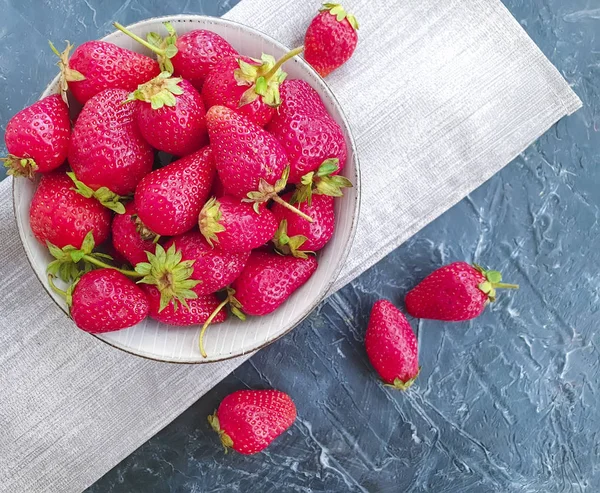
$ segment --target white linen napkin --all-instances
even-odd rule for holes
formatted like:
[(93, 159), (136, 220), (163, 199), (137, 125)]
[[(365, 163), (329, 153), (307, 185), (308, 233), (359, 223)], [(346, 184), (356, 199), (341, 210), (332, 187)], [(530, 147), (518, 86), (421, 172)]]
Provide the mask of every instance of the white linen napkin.
[[(350, 62), (327, 79), (348, 115), (357, 142), (362, 173), (362, 207), (358, 233), (347, 265), (334, 289), (353, 279), (502, 168), (558, 120), (582, 105), (564, 80), (498, 0), (407, 0), (399, 2), (352, 1), (352, 10), (361, 23), (359, 47)], [(76, 329), (45, 293), (27, 262), (15, 228), (10, 195), (10, 179), (0, 183), (0, 275), (3, 282), (0, 320), (0, 492), (80, 492), (172, 420), (246, 359), (196, 366), (157, 363), (125, 354)], [(295, 0), (244, 0), (225, 16), (254, 26), (290, 46), (302, 44), (302, 34), (314, 14), (318, 3)]]

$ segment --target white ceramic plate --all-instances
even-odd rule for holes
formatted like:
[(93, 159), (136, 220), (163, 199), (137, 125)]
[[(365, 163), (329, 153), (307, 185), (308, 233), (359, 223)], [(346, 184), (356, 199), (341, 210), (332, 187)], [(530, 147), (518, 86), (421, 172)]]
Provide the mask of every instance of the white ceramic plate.
[[(348, 147), (348, 158), (343, 174), (353, 182), (355, 188), (347, 189), (343, 198), (336, 200), (336, 229), (333, 239), (318, 255), (319, 267), (309, 281), (297, 291), (275, 313), (262, 317), (249, 317), (245, 323), (231, 317), (225, 323), (212, 326), (206, 333), (205, 342), (208, 358), (202, 358), (198, 348), (199, 327), (178, 328), (164, 325), (149, 319), (132, 328), (95, 336), (111, 345), (136, 355), (157, 360), (182, 363), (197, 363), (212, 362), (239, 356), (265, 346), (288, 332), (301, 321), (322, 301), (341, 270), (351, 246), (358, 216), (360, 191), (359, 168), (355, 145), (348, 123), (339, 104), (325, 83), (307, 63), (297, 57), (284, 66), (289, 78), (305, 80), (318, 92), (334, 119), (341, 125)], [(171, 21), (179, 34), (195, 29), (211, 30), (222, 36), (242, 54), (257, 58), (264, 52), (280, 58), (289, 49), (268, 36), (251, 28), (234, 22), (212, 17), (181, 15), (146, 20), (128, 27), (133, 32), (143, 37), (150, 31), (164, 32), (162, 22)], [(51, 297), (68, 314), (65, 302), (48, 287), (45, 268), (52, 259), (45, 248), (37, 242), (31, 231), (29, 221), (29, 207), (36, 185), (25, 179), (15, 179), (13, 189), (15, 215), (22, 242), (33, 269)], [(152, 55), (121, 32), (115, 32), (102, 39), (135, 51)], [(57, 92), (58, 77), (48, 87), (41, 97)], [(64, 330), (79, 330), (72, 324)]]

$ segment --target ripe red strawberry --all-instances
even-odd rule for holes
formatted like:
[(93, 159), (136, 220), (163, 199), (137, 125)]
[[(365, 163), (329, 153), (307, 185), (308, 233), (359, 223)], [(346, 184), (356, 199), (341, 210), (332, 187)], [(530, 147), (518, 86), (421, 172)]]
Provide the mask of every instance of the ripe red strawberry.
[(272, 441), (293, 425), (296, 418), (296, 408), (291, 398), (285, 393), (275, 390), (240, 390), (225, 397), (214, 414), (208, 417), (209, 424), (218, 434), (222, 443), (226, 449), (231, 448), (242, 454), (247, 455), (258, 453), (268, 447)]
[(239, 84), (235, 76), (236, 71), (241, 71), (240, 67), (250, 66), (255, 72), (261, 64), (248, 57), (233, 56), (221, 60), (206, 77), (202, 91), (202, 96), (207, 108), (218, 106), (224, 106), (236, 111), (257, 125), (263, 126), (270, 121), (275, 111), (275, 107), (265, 103), (262, 97), (257, 97), (252, 101), (243, 101), (244, 93), (248, 90), (248, 86)]
[(138, 100), (137, 123), (142, 135), (149, 144), (156, 149), (178, 156), (185, 156), (194, 152), (205, 146), (208, 142), (205, 117), (206, 112), (200, 93), (187, 81), (180, 78), (171, 78), (169, 72), (163, 72), (158, 77), (142, 85), (128, 97), (128, 101)]
[(147, 262), (147, 252), (155, 253), (156, 244), (150, 240), (144, 240), (139, 233), (135, 220), (137, 214), (134, 203), (131, 202), (126, 205), (125, 214), (115, 215), (112, 222), (112, 244), (117, 252), (124, 257), (125, 260), (134, 266), (141, 262)]
[(278, 204), (273, 207), (273, 213), (277, 219), (279, 227), (273, 239), (278, 251), (285, 254), (291, 254), (295, 256), (306, 257), (306, 252), (315, 252), (323, 248), (333, 235), (335, 225), (334, 198), (326, 195), (313, 195), (310, 206), (307, 202), (298, 204), (293, 201), (292, 193), (288, 193), (281, 198), (292, 203), (299, 209), (313, 219), (312, 224)]
[(213, 106), (207, 113), (207, 125), (219, 177), (227, 193), (238, 198), (245, 198), (248, 193), (259, 189), (260, 178), (273, 185), (281, 177), (288, 162), (287, 155), (276, 139), (263, 129), (243, 116), (228, 108), (221, 106)]
[[(258, 214), (250, 204), (242, 202), (238, 199), (228, 196), (224, 196), (218, 199), (213, 197), (204, 206), (199, 217), (200, 230), (209, 244), (227, 252), (247, 252), (263, 245), (272, 239), (278, 226), (274, 214), (263, 206)], [(299, 220), (309, 224), (306, 220), (299, 218)]]
[(344, 136), (340, 127), (327, 112), (318, 95), (306, 82), (299, 80), (292, 80), (283, 82), (281, 89), (282, 105), (267, 127), (268, 131), (275, 136), (289, 157), (290, 167), (289, 183), (299, 183), (303, 175), (317, 169), (323, 161), (334, 158), (338, 160), (338, 164), (340, 171), (344, 166), (347, 159), (347, 148)]
[(8, 174), (16, 176), (25, 176), (32, 178), (35, 172), (45, 173), (56, 169), (65, 162), (69, 146), (71, 130), (68, 108), (59, 95), (51, 95), (22, 110), (10, 119), (6, 127), (5, 142), (9, 154), (7, 158), (1, 159), (8, 170)]
[(211, 31), (198, 29), (190, 31), (178, 37), (171, 23), (165, 21), (164, 25), (168, 34), (165, 38), (156, 33), (149, 33), (146, 41), (133, 34), (118, 23), (114, 23), (115, 27), (134, 39), (158, 55), (158, 59), (162, 69), (179, 76), (191, 82), (198, 91), (202, 90), (202, 86), (205, 78), (212, 69), (221, 59), (229, 56), (238, 55), (237, 51), (221, 36)]
[(391, 303), (386, 300), (379, 300), (373, 306), (365, 338), (365, 343), (367, 354), (371, 363), (384, 381), (400, 390), (407, 390), (414, 382), (419, 372), (417, 340), (409, 323), (402, 313)]
[[(277, 194), (285, 188), (289, 171), (287, 155), (275, 138), (261, 127), (253, 123), (243, 116), (228, 108), (221, 106), (214, 106), (207, 112), (207, 124), (212, 148), (214, 153), (217, 172), (227, 194), (239, 198), (249, 197), (250, 201), (255, 202), (257, 211), (258, 204), (272, 200), (292, 209), (296, 210), (280, 198)], [(297, 211), (301, 215), (310, 222), (310, 218)]]
[(57, 171), (43, 176), (34, 194), (30, 207), (30, 225), (36, 239), (43, 244), (49, 242), (60, 248), (70, 245), (76, 248), (81, 248), (85, 236), (91, 231), (97, 244), (103, 243), (108, 237), (110, 231), (111, 213), (94, 198), (85, 198), (73, 190), (73, 181), (64, 173)]
[[(176, 311), (171, 303), (160, 312), (160, 293), (156, 287), (148, 285), (142, 285), (142, 289), (146, 292), (147, 297), (149, 301), (149, 316), (154, 319), (164, 324), (178, 326), (187, 326), (203, 324), (218, 306), (220, 302), (214, 294), (206, 295), (198, 294), (197, 298), (187, 300), (187, 307), (181, 305)], [(221, 311), (213, 318), (212, 323), (220, 323), (225, 321), (227, 315), (225, 311)], [(196, 288), (191, 289), (196, 293)]]
[(73, 47), (68, 41), (65, 51), (61, 53), (50, 43), (51, 48), (60, 59), (58, 64), (61, 69), (61, 91), (66, 102), (66, 90), (70, 90), (77, 101), (84, 104), (94, 96), (107, 89), (122, 89), (128, 92), (135, 90), (139, 85), (157, 76), (161, 72), (158, 63), (147, 56), (125, 49), (111, 43), (100, 41), (89, 41), (77, 47), (69, 60), (69, 53)]
[(145, 294), (140, 287), (123, 274), (113, 269), (97, 269), (84, 274), (72, 289), (71, 315), (76, 325), (82, 330), (92, 333), (103, 333), (123, 329), (137, 324), (147, 317), (149, 310), (149, 304)]
[(218, 106), (224, 106), (236, 111), (258, 125), (263, 126), (270, 121), (281, 102), (279, 87), (287, 75), (280, 67), (288, 60), (302, 51), (303, 47), (290, 51), (277, 62), (272, 56), (263, 55), (261, 60), (257, 60), (247, 57), (232, 56), (221, 60), (207, 76), (203, 87), (202, 94), (207, 107)]
[(241, 309), (248, 315), (265, 315), (272, 312), (288, 299), (291, 294), (311, 278), (317, 267), (317, 260), (312, 256), (305, 259), (291, 256), (283, 256), (273, 253), (258, 251), (254, 251), (250, 256), (243, 271), (232, 284), (232, 288), (235, 292), (235, 297), (241, 305)]
[(495, 301), (497, 288), (517, 289), (518, 285), (501, 283), (502, 277), (499, 271), (486, 270), (476, 265), (472, 266), (464, 262), (456, 262), (438, 269), (428, 276), (406, 295), (405, 303), (408, 313), (414, 317), (447, 321), (461, 321), (473, 319), (481, 314), (488, 303)]
[(174, 245), (170, 245), (166, 251), (160, 244), (156, 244), (155, 253), (147, 253), (148, 261), (139, 263), (135, 266), (136, 275), (142, 277), (137, 283), (155, 286), (160, 294), (158, 311), (163, 311), (170, 306), (174, 309), (179, 309), (181, 304), (185, 308), (189, 300), (197, 299), (198, 295), (194, 289), (199, 284), (198, 280), (192, 279), (194, 260), (183, 260), (181, 252), (177, 251)]
[(210, 191), (215, 173), (215, 167), (212, 153), (209, 147), (205, 148), (146, 175), (137, 186), (135, 193), (135, 205), (138, 217), (148, 234), (144, 235), (147, 240), (156, 235), (176, 236), (192, 229), (197, 223), (199, 213)]
[(168, 249), (172, 244), (181, 255), (184, 261), (193, 261), (191, 279), (201, 281), (194, 290), (195, 294), (202, 295), (211, 294), (224, 288), (232, 282), (239, 276), (247, 262), (250, 252), (230, 253), (211, 247), (199, 231), (193, 230), (183, 235), (170, 239), (164, 247)]
[(94, 190), (105, 187), (117, 195), (126, 195), (132, 193), (140, 180), (152, 170), (154, 155), (151, 147), (142, 137), (134, 119), (136, 108), (132, 105), (123, 104), (129, 93), (122, 89), (108, 89), (91, 98), (85, 105), (78, 118), (73, 131), (69, 152), (69, 162), (78, 180)]
[(347, 14), (340, 4), (330, 3), (325, 3), (319, 13), (313, 20), (307, 30), (305, 38), (305, 59), (323, 78), (342, 65), (352, 56), (358, 41), (357, 31), (359, 27), (356, 19), (352, 14)]

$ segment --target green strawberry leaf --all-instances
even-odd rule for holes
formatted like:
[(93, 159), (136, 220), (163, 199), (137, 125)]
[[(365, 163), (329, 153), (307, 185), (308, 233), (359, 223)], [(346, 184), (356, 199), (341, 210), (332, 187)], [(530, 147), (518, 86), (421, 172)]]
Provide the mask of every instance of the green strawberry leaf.
[(176, 45), (171, 43), (166, 46), (165, 51), (165, 56), (169, 59), (173, 58), (178, 52), (178, 49)]
[(485, 273), (487, 280), (491, 283), (498, 283), (502, 281), (502, 276), (500, 272), (492, 270), (488, 271)]
[(94, 198), (99, 201), (102, 205), (119, 214), (125, 214), (125, 208), (121, 201), (125, 200), (126, 198), (116, 194), (106, 187), (101, 187), (95, 191), (79, 180), (73, 172), (66, 172), (73, 182), (75, 186), (74, 190), (81, 195), (87, 198)]
[(147, 252), (148, 262), (138, 263), (135, 267), (135, 271), (144, 277), (137, 282), (156, 286), (160, 293), (160, 301), (159, 312), (165, 309), (171, 302), (175, 311), (180, 304), (189, 309), (186, 299), (197, 299), (197, 295), (192, 289), (201, 281), (190, 279), (193, 272), (193, 260), (182, 261), (182, 253), (176, 249), (175, 243), (165, 251), (161, 245), (157, 244), (155, 253)]

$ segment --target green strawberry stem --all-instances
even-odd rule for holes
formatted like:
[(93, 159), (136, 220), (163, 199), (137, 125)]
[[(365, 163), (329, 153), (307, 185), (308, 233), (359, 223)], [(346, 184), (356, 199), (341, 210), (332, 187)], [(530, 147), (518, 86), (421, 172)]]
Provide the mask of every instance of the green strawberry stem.
[(273, 195), (272, 200), (291, 211), (303, 218), (309, 222), (312, 223), (314, 222), (312, 218), (284, 200), (278, 195)]
[(72, 294), (75, 287), (79, 281), (79, 279), (75, 280), (75, 282), (69, 286), (69, 288), (65, 291), (57, 287), (54, 283), (54, 278), (55, 278), (52, 274), (48, 274), (48, 282), (52, 290), (64, 299), (69, 309), (72, 305)]
[(166, 50), (161, 49), (153, 45), (125, 28), (124, 26), (117, 22), (113, 22), (113, 26), (128, 36), (156, 54), (161, 56), (165, 56)]
[(500, 283), (492, 283), (492, 286), (495, 288), (506, 289), (518, 289), (521, 287), (520, 286), (516, 284)]
[(216, 316), (228, 303), (229, 305), (231, 313), (243, 321), (246, 320), (246, 316), (242, 311), (243, 308), (241, 304), (235, 297), (235, 290), (230, 287), (226, 288), (227, 295), (224, 301), (222, 301), (212, 313), (202, 327), (199, 338), (199, 348), (202, 356), (206, 359), (207, 354), (204, 348), (203, 339), (205, 332)]
[(53, 276), (49, 274), (47, 277), (48, 278), (48, 282), (52, 290), (60, 296), (66, 301), (67, 299), (67, 292), (57, 287), (54, 282), (54, 276)]
[(230, 302), (229, 296), (223, 301), (222, 301), (212, 313), (203, 325), (199, 337), (199, 347), (202, 357), (207, 358), (208, 356), (205, 350), (203, 342), (203, 338), (206, 331), (214, 319), (223, 308)]
[(488, 270), (479, 265), (474, 263), (473, 266), (477, 271), (485, 277), (485, 281), (479, 284), (478, 287), (488, 298), (487, 302), (494, 302), (496, 298), (496, 289), (519, 289), (519, 285), (515, 284), (502, 283), (502, 274), (498, 271), (492, 270)]
[(143, 278), (144, 276), (134, 271), (127, 270), (118, 268), (111, 265), (105, 263), (87, 254), (82, 257), (82, 259), (88, 262), (101, 268), (106, 268), (110, 269), (115, 270), (129, 277), (138, 278)]
[(264, 76), (265, 81), (269, 81), (287, 61), (303, 52), (304, 50), (304, 45), (294, 49), (287, 53), (278, 60), (275, 64)]

